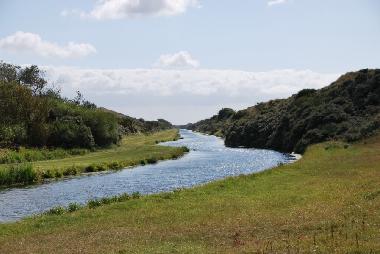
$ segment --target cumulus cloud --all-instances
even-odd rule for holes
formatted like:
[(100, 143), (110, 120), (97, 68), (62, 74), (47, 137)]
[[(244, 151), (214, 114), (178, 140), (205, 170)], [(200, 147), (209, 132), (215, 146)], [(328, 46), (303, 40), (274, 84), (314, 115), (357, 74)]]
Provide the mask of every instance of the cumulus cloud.
[(175, 69), (182, 69), (195, 68), (199, 67), (199, 62), (192, 57), (187, 51), (180, 51), (180, 52), (173, 54), (167, 54), (161, 55), (154, 65), (154, 67), (160, 68)]
[(268, 0), (267, 4), (269, 5), (267, 6), (272, 6), (286, 3), (287, 2), (289, 1), (287, 0)]
[(153, 119), (162, 117), (177, 123), (185, 123), (191, 121), (196, 121), (210, 116), (222, 107), (231, 107), (239, 109), (251, 106), (258, 102), (276, 98), (285, 98), (304, 88), (320, 88), (329, 84), (337, 78), (338, 74), (323, 74), (307, 70), (295, 70), (291, 69), (262, 72), (252, 72), (233, 70), (190, 69), (184, 70), (150, 69), (81, 69), (69, 67), (44, 67), (48, 78), (59, 85), (66, 96), (73, 96), (76, 90), (82, 91), (85, 96), (99, 105), (108, 107), (133, 116)]
[(78, 43), (70, 42), (63, 46), (59, 45), (55, 43), (44, 40), (37, 34), (20, 31), (8, 36), (0, 39), (0, 49), (7, 51), (19, 53), (20, 52), (26, 52), (31, 53), (45, 57), (72, 58), (83, 57), (97, 52), (93, 45), (86, 43)]
[(192, 7), (198, 7), (199, 5), (198, 0), (100, 0), (94, 7), (91, 11), (87, 12), (81, 12), (80, 16), (92, 18), (100, 20), (111, 19), (119, 19), (135, 17), (148, 16), (170, 16), (182, 14)]

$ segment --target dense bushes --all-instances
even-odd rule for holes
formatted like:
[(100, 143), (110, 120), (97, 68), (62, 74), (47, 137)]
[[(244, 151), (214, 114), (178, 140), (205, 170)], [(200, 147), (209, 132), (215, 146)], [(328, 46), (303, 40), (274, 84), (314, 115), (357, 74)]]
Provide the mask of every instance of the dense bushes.
[(21, 184), (26, 184), (31, 183), (37, 180), (38, 179), (38, 175), (34, 169), (33, 168), (31, 164), (14, 164), (16, 165), (11, 165), (8, 167), (4, 169), (0, 170), (0, 186), (4, 185)]
[(209, 119), (202, 120), (194, 124), (188, 124), (184, 126), (181, 126), (181, 128), (193, 129), (194, 130), (200, 131), (204, 133), (210, 134), (218, 136), (225, 136), (226, 132), (226, 131), (229, 127), (236, 113), (233, 109), (228, 108), (224, 108), (219, 111), (217, 115), (215, 115)]
[(120, 140), (120, 136), (118, 120), (113, 114), (97, 109), (95, 105), (83, 100), (80, 94), (73, 100), (62, 98), (57, 91), (48, 87), (42, 71), (36, 66), (22, 68), (4, 63), (0, 63), (0, 144), (2, 147), (33, 146), (58, 146), (67, 148), (78, 147), (82, 147), (91, 148), (97, 146), (101, 147), (115, 144)]
[(345, 74), (329, 86), (319, 90), (305, 89), (287, 99), (270, 101), (266, 103), (260, 103), (253, 107), (237, 112), (226, 119), (216, 116), (188, 126), (191, 129), (211, 133), (222, 133), (225, 138), (226, 145), (234, 147), (241, 146), (261, 148), (270, 148), (288, 152), (294, 151), (302, 153), (310, 143), (311, 144), (333, 139), (340, 139), (348, 141), (358, 140), (371, 134), (380, 127), (380, 70), (363, 70)]
[(49, 138), (49, 145), (54, 146), (69, 148), (76, 147), (83, 147), (92, 148), (95, 144), (93, 136), (90, 128), (84, 124), (82, 119), (79, 117), (63, 117), (58, 121), (54, 121), (51, 126), (51, 132)]
[(84, 100), (82, 95), (78, 92), (76, 97), (72, 100), (61, 97), (58, 90), (49, 87), (42, 71), (36, 65), (24, 68), (0, 62), (0, 147), (17, 148), (18, 146), (49, 147), (61, 147), (66, 148), (81, 147), (85, 148), (104, 147), (118, 143), (123, 135), (132, 133), (157, 131), (172, 128), (170, 123), (162, 119), (155, 121), (147, 121), (130, 117), (102, 108), (97, 108), (95, 104)]

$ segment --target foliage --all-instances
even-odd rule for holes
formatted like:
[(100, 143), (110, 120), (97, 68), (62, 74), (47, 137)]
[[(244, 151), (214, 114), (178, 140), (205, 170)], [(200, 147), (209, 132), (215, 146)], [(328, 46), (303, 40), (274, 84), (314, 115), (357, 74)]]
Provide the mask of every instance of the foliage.
[(183, 128), (190, 129), (198, 131), (212, 135), (221, 136), (225, 136), (226, 132), (225, 131), (229, 128), (233, 121), (233, 117), (234, 117), (236, 113), (233, 109), (228, 108), (224, 108), (219, 111), (217, 115), (215, 115), (209, 119), (202, 120), (196, 123), (192, 124), (188, 124), (184, 126), (180, 126)]
[(293, 151), (303, 153), (308, 145), (328, 140), (339, 139), (352, 142), (368, 136), (380, 127), (380, 70), (364, 70), (348, 73), (329, 86), (319, 90), (305, 89), (287, 99), (269, 101), (237, 112), (228, 118), (223, 118), (218, 115), (188, 126), (190, 129), (213, 134), (218, 133), (225, 137), (225, 145), (233, 147), (240, 146), (262, 148), (269, 148), (287, 152)]
[(107, 147), (119, 143), (123, 135), (127, 134), (152, 132), (172, 128), (170, 123), (162, 119), (155, 121), (147, 121), (130, 117), (102, 108), (97, 108), (96, 105), (84, 99), (82, 94), (78, 91), (76, 97), (72, 100), (61, 97), (59, 90), (51, 87), (44, 77), (44, 72), (34, 65), (27, 67), (21, 67), (1, 62), (0, 64), (0, 147), (16, 148), (20, 146), (43, 147), (47, 146), (69, 148), (80, 147), (84, 148)]
[(13, 164), (2, 170), (0, 170), (0, 186), (4, 185), (23, 184), (29, 184), (34, 182), (38, 180), (38, 174), (33, 168), (31, 164)]

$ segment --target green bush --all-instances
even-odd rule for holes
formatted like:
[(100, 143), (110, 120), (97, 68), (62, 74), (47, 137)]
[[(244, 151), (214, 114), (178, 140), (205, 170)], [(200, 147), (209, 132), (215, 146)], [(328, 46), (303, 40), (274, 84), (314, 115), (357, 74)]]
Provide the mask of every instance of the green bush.
[(158, 159), (154, 157), (153, 157), (146, 159), (146, 162), (149, 164), (154, 164), (158, 162)]
[(141, 196), (142, 195), (138, 192), (133, 192), (132, 194), (132, 198), (135, 199), (139, 199)]
[(58, 207), (54, 207), (45, 212), (46, 215), (61, 215), (65, 213), (66, 212), (65, 208), (61, 206), (56, 206)]
[(32, 183), (38, 180), (38, 174), (33, 168), (31, 164), (13, 164), (15, 165), (11, 165), (6, 168), (0, 170), (0, 185), (24, 184)]
[(89, 200), (88, 203), (88, 207), (92, 209), (98, 207), (102, 205), (102, 202), (99, 200)]
[(81, 209), (81, 205), (77, 203), (70, 203), (67, 209), (68, 212), (73, 212), (78, 210)]
[(90, 128), (83, 123), (82, 117), (76, 117), (66, 116), (57, 121), (52, 124), (51, 130), (51, 134), (49, 138), (49, 145), (70, 148), (76, 147), (80, 147), (93, 148), (95, 144), (93, 136)]
[(80, 173), (81, 173), (81, 168), (77, 166), (73, 165), (74, 166), (71, 166), (67, 168), (64, 169), (62, 173), (64, 177), (65, 176), (76, 175)]

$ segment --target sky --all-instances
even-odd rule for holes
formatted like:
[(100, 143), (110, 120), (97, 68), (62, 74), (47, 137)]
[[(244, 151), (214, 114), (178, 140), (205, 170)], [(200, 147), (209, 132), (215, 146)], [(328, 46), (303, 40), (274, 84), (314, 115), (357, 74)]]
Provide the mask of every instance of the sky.
[(178, 125), (210, 117), (223, 107), (242, 109), (270, 99), (285, 98), (304, 88), (320, 88), (329, 84), (344, 73), (365, 68), (380, 68), (380, 1), (376, 0), (176, 0), (68, 0), (64, 1), (52, 0), (0, 0), (0, 60), (19, 65), (37, 64), (46, 72), (46, 77), (52, 85), (60, 88), (64, 96), (73, 97), (78, 89), (85, 98), (99, 105), (136, 117), (150, 120), (164, 118)]

